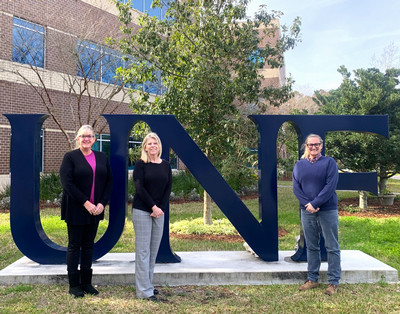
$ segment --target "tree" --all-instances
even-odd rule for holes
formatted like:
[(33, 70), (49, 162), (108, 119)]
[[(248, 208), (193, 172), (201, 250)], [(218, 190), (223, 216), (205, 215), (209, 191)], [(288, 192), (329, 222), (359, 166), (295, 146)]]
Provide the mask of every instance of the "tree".
[[(115, 50), (110, 49), (104, 45), (105, 39), (104, 35), (99, 31), (106, 22), (104, 16), (95, 16), (96, 23), (82, 23), (74, 36), (63, 32), (49, 31), (52, 35), (41, 38), (36, 28), (32, 31), (26, 28), (22, 19), (19, 23), (24, 27), (14, 27), (13, 40), (13, 66), (5, 70), (15, 77), (16, 81), (27, 85), (38, 95), (45, 109), (65, 137), (71, 149), (75, 140), (68, 135), (71, 128), (71, 120), (75, 132), (82, 124), (91, 124), (97, 133), (102, 133), (106, 125), (105, 121), (101, 121), (101, 115), (105, 113), (114, 113), (128, 98), (121, 80), (116, 77), (116, 69), (122, 65), (122, 55)], [(56, 60), (57, 68), (52, 70), (44, 67), (44, 42), (46, 42), (46, 53), (51, 60)], [(54, 91), (54, 86), (62, 86), (64, 104), (60, 104), (57, 95)], [(89, 16), (93, 18), (94, 11), (89, 10), (86, 15), (90, 21)], [(63, 29), (70, 29), (67, 25)]]
[[(343, 80), (339, 88), (324, 96), (317, 92), (315, 101), (320, 104), (320, 113), (325, 114), (330, 114), (389, 115), (389, 139), (382, 138), (381, 136), (361, 133), (347, 132), (336, 132), (327, 136), (327, 154), (335, 158), (341, 171), (377, 171), (379, 179), (379, 192), (383, 193), (386, 188), (387, 180), (400, 171), (400, 115), (400, 89), (398, 89), (400, 69), (388, 69), (384, 74), (375, 68), (354, 70), (355, 79), (351, 79), (351, 75), (343, 65), (338, 71), (342, 74)], [(361, 192), (360, 197), (360, 207), (367, 207), (362, 205), (362, 201), (366, 201), (366, 192)]]
[(387, 46), (385, 47), (383, 52), (379, 58), (374, 55), (372, 59), (371, 65), (376, 68), (377, 68), (382, 72), (386, 71), (387, 69), (394, 68), (399, 68), (400, 66), (400, 52), (399, 47), (392, 42)]
[[(133, 109), (141, 113), (153, 113), (174, 114), (211, 161), (219, 168), (224, 164), (224, 159), (230, 157), (247, 165), (250, 154), (248, 139), (254, 139), (256, 135), (239, 138), (235, 136), (249, 127), (239, 109), (252, 104), (255, 113), (269, 105), (279, 105), (291, 96), (291, 79), (282, 88), (265, 87), (261, 84), (263, 77), (259, 70), (266, 66), (273, 68), (278, 68), (284, 65), (283, 53), (295, 46), (299, 32), (299, 19), (295, 20), (290, 30), (283, 26), (281, 38), (276, 37), (278, 28), (276, 21), (280, 13), (268, 14), (264, 5), (255, 15), (253, 20), (246, 17), (247, 0), (219, 0), (215, 1), (203, 0), (172, 1), (162, 4), (160, 0), (155, 0), (153, 6), (166, 5), (167, 9), (164, 20), (146, 15), (139, 17), (139, 28), (135, 33), (131, 26), (130, 4), (116, 3), (120, 11), (119, 17), (123, 24), (121, 28), (125, 38), (119, 42), (124, 54), (132, 57), (134, 61), (123, 73), (127, 81), (140, 83), (161, 80), (163, 85), (162, 92), (152, 99), (149, 93), (140, 89), (134, 91), (140, 96), (132, 100)], [(204, 214), (205, 223), (212, 224), (210, 205), (210, 198), (205, 191), (204, 198), (205, 205)], [(237, 148), (238, 145), (247, 146), (246, 149)], [(273, 39), (271, 44), (265, 39)]]

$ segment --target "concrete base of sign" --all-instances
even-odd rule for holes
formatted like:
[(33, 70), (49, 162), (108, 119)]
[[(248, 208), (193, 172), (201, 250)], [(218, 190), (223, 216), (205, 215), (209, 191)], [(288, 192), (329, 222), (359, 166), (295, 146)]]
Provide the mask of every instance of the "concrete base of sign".
[[(154, 282), (155, 286), (206, 285), (260, 285), (283, 284), (299, 284), (305, 282), (307, 271), (307, 263), (291, 261), (290, 256), (295, 253), (291, 251), (279, 251), (279, 261), (273, 262), (266, 262), (246, 251), (208, 251), (206, 252), (176, 252), (182, 259), (182, 263), (156, 264)], [(383, 280), (389, 283), (399, 282), (397, 270), (360, 251), (352, 250), (342, 250), (341, 254), (342, 264), (342, 278), (341, 283), (375, 283)], [(40, 265), (24, 257), (0, 271), (0, 285), (24, 283), (29, 284), (67, 284), (67, 278), (66, 265)], [(134, 285), (135, 265), (135, 253), (109, 253), (93, 263), (93, 283), (97, 285)], [(327, 263), (323, 262), (321, 266), (321, 283), (327, 283)]]

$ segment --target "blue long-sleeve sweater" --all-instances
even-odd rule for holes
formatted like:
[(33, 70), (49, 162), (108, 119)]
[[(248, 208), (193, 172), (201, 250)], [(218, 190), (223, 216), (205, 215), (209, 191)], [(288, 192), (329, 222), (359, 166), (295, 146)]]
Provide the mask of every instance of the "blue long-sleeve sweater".
[(300, 159), (295, 165), (293, 172), (293, 192), (299, 201), (301, 209), (305, 209), (306, 203), (311, 203), (315, 209), (320, 208), (320, 210), (337, 210), (337, 201), (336, 188), (338, 180), (338, 169), (335, 161), (332, 157), (321, 156), (316, 162), (312, 163), (307, 159)]

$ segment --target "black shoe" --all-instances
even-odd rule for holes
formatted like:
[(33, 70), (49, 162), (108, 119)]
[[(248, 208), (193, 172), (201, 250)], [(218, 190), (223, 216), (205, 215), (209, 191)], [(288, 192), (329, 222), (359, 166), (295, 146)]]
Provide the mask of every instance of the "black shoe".
[(73, 295), (75, 299), (76, 298), (80, 298), (84, 297), (84, 291), (80, 288), (82, 287), (79, 286), (75, 287), (70, 287), (69, 290), (69, 294)]
[(81, 287), (80, 282), (80, 277), (79, 272), (75, 271), (70, 271), (68, 272), (69, 288), (69, 294), (73, 295), (75, 299), (76, 298), (81, 298), (84, 296), (84, 292)]
[(153, 294), (152, 296), (148, 297), (147, 300), (150, 301), (154, 302), (158, 302), (157, 296), (156, 298)]
[(80, 270), (81, 288), (85, 293), (93, 295), (97, 295), (100, 293), (93, 287), (92, 282), (92, 278), (93, 270), (91, 269), (82, 269)]
[(85, 285), (81, 285), (81, 290), (82, 288), (83, 292), (94, 296), (99, 294), (99, 291), (94, 288), (91, 284), (83, 284)]
[(159, 290), (155, 289), (153, 291), (154, 295), (158, 295), (159, 294)]

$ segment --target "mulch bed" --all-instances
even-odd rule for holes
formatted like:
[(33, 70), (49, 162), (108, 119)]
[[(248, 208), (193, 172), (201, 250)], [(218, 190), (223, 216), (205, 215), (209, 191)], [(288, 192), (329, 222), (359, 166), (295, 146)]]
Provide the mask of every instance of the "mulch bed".
[[(359, 203), (359, 197), (349, 198), (339, 201), (338, 207), (340, 216), (355, 216), (360, 217), (381, 218), (396, 217), (400, 217), (400, 200), (395, 199), (393, 205), (384, 206), (380, 204), (379, 200), (376, 198), (368, 198), (368, 209), (364, 210), (359, 209), (358, 205)], [(355, 212), (351, 212), (343, 209), (350, 206), (356, 210)]]
[[(245, 240), (239, 235), (225, 235), (203, 234), (182, 234), (170, 233), (170, 238), (176, 238), (182, 240), (189, 240), (210, 241), (221, 241), (230, 243), (237, 242), (245, 242)], [(281, 237), (289, 233), (289, 232), (281, 228), (278, 228), (278, 237)]]

